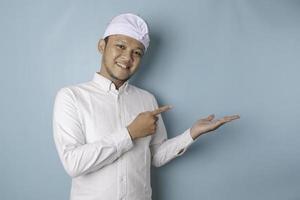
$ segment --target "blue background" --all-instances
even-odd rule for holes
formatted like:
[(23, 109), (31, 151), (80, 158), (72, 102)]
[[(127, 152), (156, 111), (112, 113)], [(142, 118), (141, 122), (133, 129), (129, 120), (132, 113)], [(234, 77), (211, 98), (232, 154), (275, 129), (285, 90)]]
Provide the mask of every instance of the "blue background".
[(153, 200), (242, 200), (293, 200), (300, 199), (300, 126), (300, 91), (299, 87), (300, 47), (300, 1), (294, 0), (232, 0), (224, 1), (208, 0), (170, 1), (154, 0), (150, 1), (142, 0), (131, 1), (127, 0), (86, 1), (0, 0), (0, 57), (1, 74), (0, 85), (1, 132), (0, 149), (0, 200), (38, 200), (69, 199), (70, 179), (64, 171), (57, 155), (52, 136), (52, 113), (54, 97), (58, 89), (64, 86), (89, 81), (92, 77), (94, 72), (99, 70), (101, 57), (97, 51), (97, 43), (110, 19), (119, 13), (132, 12), (139, 14), (148, 21), (152, 37), (151, 46), (143, 61), (141, 69), (133, 78), (132, 83), (155, 94), (160, 104), (171, 104), (175, 108), (163, 115), (170, 137), (176, 136), (188, 128), (198, 119), (214, 112), (217, 117), (238, 113), (242, 119), (226, 125), (214, 132), (200, 137), (183, 156), (163, 167), (152, 169)]

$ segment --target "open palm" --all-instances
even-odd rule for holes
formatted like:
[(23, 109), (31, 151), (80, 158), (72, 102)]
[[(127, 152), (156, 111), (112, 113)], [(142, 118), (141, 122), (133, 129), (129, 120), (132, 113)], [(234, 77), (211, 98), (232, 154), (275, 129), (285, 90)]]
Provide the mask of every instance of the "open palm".
[(213, 120), (215, 116), (212, 114), (205, 118), (201, 119), (200, 119), (192, 126), (191, 131), (191, 135), (193, 139), (195, 139), (201, 135), (208, 132), (215, 130), (226, 123), (227, 123), (236, 119), (239, 119), (240, 117), (241, 116), (237, 115), (226, 116), (222, 118)]

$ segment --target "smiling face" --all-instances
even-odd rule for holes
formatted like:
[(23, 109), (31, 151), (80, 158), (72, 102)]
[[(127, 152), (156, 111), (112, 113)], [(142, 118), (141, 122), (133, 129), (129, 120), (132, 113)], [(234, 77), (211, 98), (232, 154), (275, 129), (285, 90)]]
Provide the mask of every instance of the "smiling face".
[(139, 66), (144, 53), (144, 47), (142, 43), (130, 37), (123, 35), (112, 35), (108, 37), (107, 43), (102, 38), (99, 42), (98, 46), (99, 50), (102, 54), (102, 61), (100, 73), (102, 75), (114, 82), (117, 88), (118, 88), (134, 74), (137, 70)]

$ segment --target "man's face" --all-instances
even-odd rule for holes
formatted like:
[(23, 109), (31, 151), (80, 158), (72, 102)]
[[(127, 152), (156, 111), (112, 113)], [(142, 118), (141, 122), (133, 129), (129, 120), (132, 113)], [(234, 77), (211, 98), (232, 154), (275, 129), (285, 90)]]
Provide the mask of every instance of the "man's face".
[(106, 44), (103, 39), (100, 40), (99, 45), (99, 50), (102, 54), (102, 64), (101, 68), (100, 73), (111, 80), (115, 82), (116, 81), (123, 82), (129, 79), (137, 70), (141, 61), (142, 57), (144, 53), (144, 47), (142, 43), (130, 37), (123, 35), (110, 35)]

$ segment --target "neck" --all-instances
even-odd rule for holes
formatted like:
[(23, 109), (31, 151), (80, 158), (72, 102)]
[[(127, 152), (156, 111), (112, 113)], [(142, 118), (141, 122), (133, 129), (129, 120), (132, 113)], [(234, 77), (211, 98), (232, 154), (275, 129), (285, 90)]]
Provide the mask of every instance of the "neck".
[(125, 81), (122, 81), (114, 79), (112, 80), (111, 80), (115, 85), (115, 86), (117, 90), (123, 85)]
[(105, 77), (113, 82), (117, 90), (126, 82), (122, 80), (119, 80), (108, 75), (100, 71), (101, 72), (96, 72), (99, 74)]

